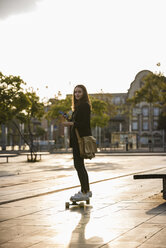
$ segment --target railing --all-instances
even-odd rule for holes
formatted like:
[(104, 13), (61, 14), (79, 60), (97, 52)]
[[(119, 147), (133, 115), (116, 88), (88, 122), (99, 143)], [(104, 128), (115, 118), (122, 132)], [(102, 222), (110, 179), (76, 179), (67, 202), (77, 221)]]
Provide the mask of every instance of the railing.
[[(65, 147), (64, 144), (49, 144), (49, 146), (47, 145), (38, 145), (37, 150), (39, 152), (43, 152), (47, 151), (52, 152), (56, 152), (60, 151), (67, 152), (71, 152), (71, 148), (69, 147)], [(157, 146), (159, 145), (150, 147), (148, 145), (137, 148), (135, 147), (137, 146), (132, 147), (128, 146), (128, 152), (138, 152), (142, 151), (149, 152), (166, 152), (166, 145), (165, 143), (163, 147), (163, 145)], [(124, 144), (118, 144), (120, 145), (114, 144), (110, 144), (110, 143), (106, 145), (103, 143), (101, 143), (99, 148), (99, 145), (98, 147), (98, 151), (101, 152), (125, 152), (126, 150), (126, 145)], [(21, 146), (21, 150), (18, 145), (14, 146), (6, 146), (6, 151), (2, 150), (2, 146), (0, 146), (0, 153), (7, 152), (19, 151), (20, 152), (29, 151), (29, 147), (24, 145), (25, 146)]]

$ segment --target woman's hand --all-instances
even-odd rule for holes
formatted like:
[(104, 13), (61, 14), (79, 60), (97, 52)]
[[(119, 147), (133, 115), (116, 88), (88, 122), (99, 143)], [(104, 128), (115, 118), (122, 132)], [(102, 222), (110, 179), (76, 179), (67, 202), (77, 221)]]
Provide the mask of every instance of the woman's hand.
[(72, 126), (75, 124), (73, 122), (65, 121), (67, 122), (63, 122), (62, 124), (67, 127)]

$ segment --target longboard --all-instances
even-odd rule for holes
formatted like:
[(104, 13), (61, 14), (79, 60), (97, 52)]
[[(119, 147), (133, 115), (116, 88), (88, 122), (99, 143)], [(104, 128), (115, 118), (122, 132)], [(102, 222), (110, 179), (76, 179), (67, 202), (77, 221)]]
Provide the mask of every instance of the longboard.
[(80, 200), (76, 201), (70, 200), (70, 202), (66, 202), (65, 204), (65, 208), (68, 209), (69, 209), (70, 206), (79, 206), (80, 208), (84, 208), (85, 206), (85, 201), (87, 205), (90, 204), (90, 199), (86, 199), (88, 200)]

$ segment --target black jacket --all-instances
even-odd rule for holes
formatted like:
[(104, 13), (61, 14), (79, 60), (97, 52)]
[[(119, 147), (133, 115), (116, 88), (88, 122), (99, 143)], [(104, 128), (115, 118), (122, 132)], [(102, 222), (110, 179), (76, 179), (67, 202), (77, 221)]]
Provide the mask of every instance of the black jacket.
[(71, 130), (71, 144), (72, 146), (72, 142), (75, 135), (75, 129), (76, 127), (79, 133), (80, 137), (88, 136), (92, 135), (91, 130), (90, 121), (90, 117), (91, 113), (90, 106), (88, 102), (84, 102), (86, 103), (81, 103), (75, 110), (73, 113), (72, 118), (72, 122), (73, 120), (74, 124)]

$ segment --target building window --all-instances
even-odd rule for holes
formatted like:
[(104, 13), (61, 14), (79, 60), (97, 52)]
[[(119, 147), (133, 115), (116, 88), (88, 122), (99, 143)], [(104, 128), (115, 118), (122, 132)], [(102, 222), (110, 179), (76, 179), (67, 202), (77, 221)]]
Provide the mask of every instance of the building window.
[(149, 125), (148, 121), (143, 121), (143, 129), (144, 131), (149, 129)]
[(123, 97), (121, 100), (122, 104), (125, 104), (125, 99)]
[(155, 116), (159, 116), (159, 107), (154, 107), (153, 110), (153, 115)]
[(147, 107), (143, 107), (142, 110), (142, 115), (144, 116), (148, 116), (149, 114), (149, 108)]
[(153, 129), (156, 130), (157, 130), (158, 126), (158, 121), (153, 121)]
[(132, 113), (133, 116), (138, 116), (140, 113), (140, 109), (138, 108), (133, 108)]
[(132, 124), (132, 128), (133, 132), (134, 130), (138, 130), (138, 122), (137, 121), (133, 121)]
[(114, 103), (118, 105), (119, 103), (120, 105), (121, 100), (122, 99), (118, 96), (117, 95), (114, 99)]

